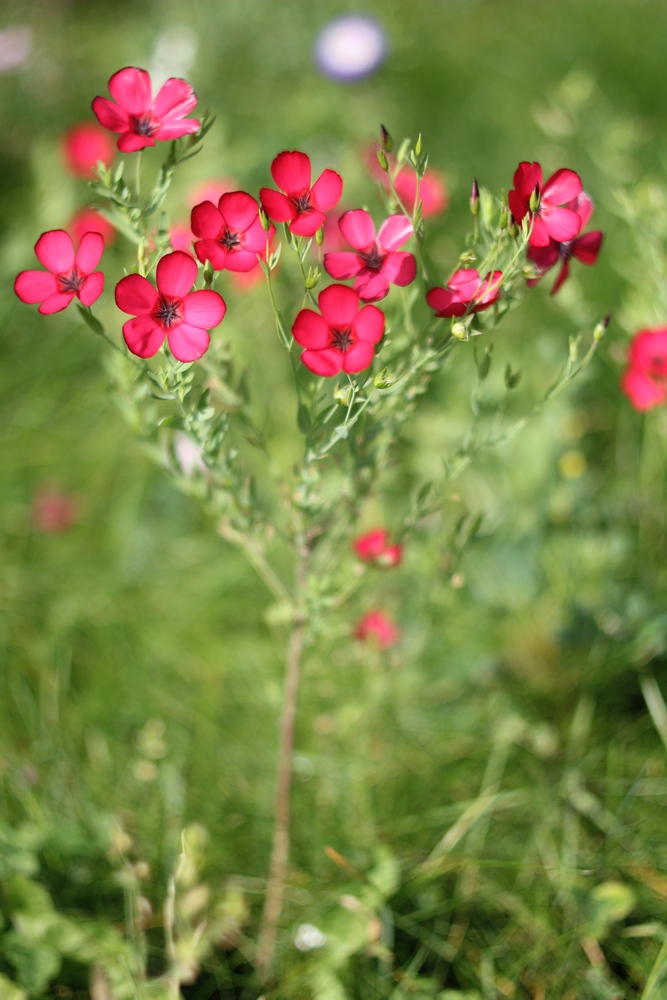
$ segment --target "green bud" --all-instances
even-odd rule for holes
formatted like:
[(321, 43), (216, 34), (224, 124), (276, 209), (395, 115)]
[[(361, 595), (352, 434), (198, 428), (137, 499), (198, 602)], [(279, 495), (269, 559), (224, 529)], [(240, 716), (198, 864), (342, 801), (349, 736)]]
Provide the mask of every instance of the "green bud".
[(518, 234), (519, 230), (513, 215), (510, 214), (508, 224), (507, 226), (509, 235), (515, 239)]
[(316, 286), (319, 281), (320, 277), (320, 272), (318, 267), (313, 268), (309, 267), (308, 273), (305, 280), (305, 286), (307, 290), (312, 290)]
[(520, 370), (513, 371), (508, 361), (505, 369), (504, 376), (504, 383), (508, 390), (514, 389), (519, 383), (521, 376)]
[(459, 262), (464, 265), (470, 264), (476, 261), (477, 257), (474, 251), (468, 250), (460, 254), (459, 258)]
[(599, 342), (604, 336), (608, 328), (611, 318), (611, 314), (607, 314), (596, 326), (593, 335), (594, 342)]
[(387, 374), (387, 368), (385, 367), (374, 379), (374, 386), (379, 389), (382, 389), (390, 386), (394, 384), (396, 380), (395, 376)]
[(477, 216), (480, 210), (479, 197), (479, 189), (477, 180), (474, 177), (471, 189), (470, 204), (470, 209), (473, 216)]
[(353, 389), (351, 385), (345, 385), (341, 387), (337, 384), (333, 393), (333, 397), (341, 406), (346, 407), (349, 405)]
[(387, 130), (384, 125), (380, 125), (381, 137), (381, 141), (383, 149), (388, 153), (392, 151), (393, 147), (393, 140), (390, 134)]
[(203, 273), (205, 286), (207, 289), (211, 287), (213, 280), (214, 275), (214, 271), (210, 260), (206, 260)]
[(268, 232), (270, 226), (270, 222), (266, 213), (260, 205), (259, 212), (259, 216), (261, 225), (264, 230)]
[(540, 205), (540, 191), (539, 184), (536, 183), (535, 187), (531, 193), (529, 201), (529, 207), (531, 212), (535, 214), (538, 210)]
[(530, 263), (526, 263), (522, 268), (522, 277), (526, 280), (533, 280), (540, 276), (540, 274), (545, 272), (540, 272), (538, 268), (534, 265)]
[(499, 227), (501, 231), (508, 227), (509, 215), (507, 208), (503, 207), (501, 210), (499, 220)]
[(423, 148), (422, 136), (420, 132), (417, 141), (415, 145), (415, 153), (417, 157), (421, 157)]
[(458, 321), (454, 321), (451, 328), (451, 332), (454, 337), (460, 341), (468, 341), (468, 330), (466, 325)]
[(384, 171), (388, 171), (388, 162), (386, 157), (385, 152), (380, 146), (376, 150), (377, 157), (380, 168)]
[(320, 227), (322, 228), (318, 229), (315, 235), (315, 239), (318, 246), (322, 246), (324, 239), (324, 227)]

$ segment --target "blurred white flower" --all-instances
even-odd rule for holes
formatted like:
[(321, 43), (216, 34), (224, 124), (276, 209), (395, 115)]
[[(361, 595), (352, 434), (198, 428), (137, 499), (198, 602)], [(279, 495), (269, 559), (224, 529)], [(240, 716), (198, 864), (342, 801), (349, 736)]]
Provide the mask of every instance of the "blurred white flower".
[(342, 81), (354, 81), (369, 75), (379, 68), (387, 53), (387, 38), (382, 26), (376, 19), (362, 15), (344, 15), (329, 22), (320, 32), (315, 42), (314, 51), (315, 61), (323, 75)]
[(173, 448), (176, 459), (184, 475), (189, 478), (196, 472), (203, 474), (207, 474), (207, 467), (203, 459), (201, 450), (190, 437), (181, 432), (177, 432), (174, 438)]
[(29, 58), (32, 48), (32, 29), (25, 25), (13, 25), (0, 32), (0, 74), (9, 74), (17, 72), (25, 65)]
[(153, 82), (154, 94), (167, 79), (173, 77), (182, 78), (186, 77), (194, 62), (198, 47), (198, 39), (196, 33), (190, 28), (183, 26), (170, 28), (158, 36), (149, 67), (149, 71)]
[(326, 935), (321, 932), (318, 928), (311, 924), (301, 924), (298, 928), (295, 937), (295, 945), (297, 949), (304, 952), (323, 947), (327, 940)]

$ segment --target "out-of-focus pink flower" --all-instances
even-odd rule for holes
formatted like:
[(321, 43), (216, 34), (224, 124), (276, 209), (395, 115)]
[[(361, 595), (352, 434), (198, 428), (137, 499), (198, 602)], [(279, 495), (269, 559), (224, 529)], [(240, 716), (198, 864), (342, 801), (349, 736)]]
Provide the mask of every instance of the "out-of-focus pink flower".
[(385, 315), (375, 305), (367, 305), (360, 309), (360, 297), (354, 290), (345, 285), (330, 285), (319, 294), (318, 303), (322, 315), (310, 309), (302, 309), (297, 316), (292, 329), (295, 342), (306, 348), (300, 357), (305, 366), (316, 374), (331, 378), (342, 371), (352, 374), (362, 371), (372, 364), (375, 345), (381, 340), (384, 333)]
[(262, 254), (275, 231), (267, 233), (263, 228), (259, 216), (259, 204), (253, 197), (241, 190), (221, 195), (217, 208), (210, 200), (197, 205), (192, 209), (191, 224), (192, 230), (198, 239), (194, 246), (197, 257), (203, 264), (207, 259), (214, 269), (247, 272), (258, 265), (258, 255)]
[(195, 260), (185, 252), (175, 251), (161, 258), (156, 269), (157, 290), (145, 277), (138, 274), (130, 274), (120, 280), (115, 289), (116, 303), (121, 310), (136, 317), (123, 324), (123, 336), (130, 351), (140, 357), (150, 357), (158, 352), (166, 336), (171, 351), (176, 359), (185, 363), (195, 361), (205, 353), (210, 343), (209, 330), (221, 323), (226, 311), (225, 302), (217, 292), (210, 290), (190, 291), (196, 279), (198, 270)]
[(628, 397), (633, 407), (639, 411), (646, 411), (667, 401), (667, 327), (639, 330), (634, 336), (628, 349), (628, 366), (621, 379), (621, 389)]
[(16, 278), (14, 289), (21, 302), (32, 304), (41, 303), (38, 312), (47, 315), (63, 310), (71, 303), (75, 296), (86, 306), (92, 305), (102, 293), (104, 288), (104, 274), (95, 271), (104, 250), (104, 241), (99, 232), (86, 232), (82, 238), (76, 254), (70, 235), (62, 229), (43, 233), (35, 245), (35, 254), (48, 271), (30, 270), (21, 272)]
[(117, 232), (113, 225), (103, 216), (93, 208), (86, 206), (77, 211), (68, 224), (67, 229), (75, 243), (79, 243), (86, 232), (97, 232), (103, 237), (105, 246), (111, 245), (117, 237)]
[(368, 212), (359, 209), (346, 212), (340, 218), (339, 225), (342, 233), (356, 252), (328, 253), (324, 255), (324, 267), (330, 276), (337, 280), (355, 277), (354, 288), (364, 302), (379, 301), (388, 294), (390, 283), (402, 286), (410, 284), (416, 276), (416, 264), (414, 256), (408, 252), (397, 250), (413, 235), (413, 225), (404, 215), (394, 215), (385, 220), (376, 237), (374, 224)]
[(57, 533), (66, 531), (77, 523), (79, 515), (79, 505), (73, 496), (53, 486), (43, 485), (37, 492), (33, 500), (31, 511), (31, 519), (36, 530), (45, 533)]
[(508, 194), (509, 208), (516, 222), (520, 224), (526, 215), (530, 215), (532, 226), (528, 243), (533, 247), (547, 247), (550, 241), (567, 242), (577, 236), (581, 228), (581, 219), (576, 210), (566, 206), (577, 198), (582, 192), (581, 178), (574, 171), (563, 168), (556, 171), (543, 186), (541, 165), (537, 162), (532, 163), (524, 161), (519, 164), (513, 179), (514, 188)]
[(147, 146), (154, 146), (156, 141), (167, 141), (198, 132), (200, 121), (184, 117), (196, 106), (197, 98), (191, 85), (185, 80), (174, 78), (167, 79), (153, 100), (150, 76), (145, 70), (134, 67), (126, 67), (113, 75), (109, 82), (109, 90), (114, 101), (98, 96), (92, 101), (92, 109), (101, 125), (113, 132), (121, 134), (117, 144), (120, 151), (127, 153), (137, 151)]
[(198, 183), (189, 189), (186, 198), (186, 204), (191, 210), (196, 205), (208, 200), (216, 205), (224, 194), (239, 190), (240, 186), (235, 179), (230, 177), (226, 178), (223, 177)]
[[(434, 168), (428, 166), (419, 185), (419, 197), (422, 204), (422, 218), (429, 218), (435, 217), (445, 211), (449, 202), (447, 187), (443, 175)], [(403, 165), (396, 174), (394, 178), (394, 185), (398, 196), (408, 212), (414, 212), (417, 195), (417, 174), (409, 165)], [(374, 146), (367, 154), (367, 161), (371, 175), (378, 182), (389, 192), (390, 188), (390, 183), (386, 172), (381, 169), (378, 162)]]
[(383, 567), (392, 568), (399, 565), (402, 559), (403, 548), (401, 544), (391, 544), (389, 534), (386, 529), (378, 528), (370, 531), (356, 538), (353, 542), (353, 546), (359, 558), (366, 562), (372, 563)]
[(489, 272), (482, 281), (477, 269), (459, 269), (449, 280), (447, 286), (436, 287), (428, 291), (426, 295), (427, 303), (435, 310), (438, 317), (447, 317), (462, 316), (470, 312), (479, 312), (488, 308), (499, 298), (502, 281), (502, 271)]
[(387, 649), (393, 646), (400, 640), (401, 634), (400, 630), (388, 614), (380, 610), (374, 610), (365, 614), (358, 622), (355, 629), (355, 637), (359, 640), (382, 649)]
[(93, 122), (82, 122), (67, 129), (62, 138), (61, 148), (65, 164), (69, 172), (75, 176), (88, 179), (95, 176), (93, 169), (99, 160), (108, 168), (114, 157), (114, 146), (106, 131)]
[(263, 187), (260, 192), (260, 199), (265, 212), (274, 222), (288, 222), (290, 231), (296, 235), (313, 236), (324, 224), (326, 217), (325, 213), (336, 206), (342, 196), (343, 180), (335, 170), (325, 169), (311, 187), (311, 162), (306, 154), (296, 151), (284, 151), (276, 156), (271, 166), (271, 174), (280, 191)]
[[(570, 260), (574, 258), (587, 265), (591, 266), (596, 263), (603, 240), (603, 233), (599, 231), (592, 231), (580, 235), (569, 241), (560, 243), (552, 239), (546, 247), (528, 246), (527, 256), (538, 268), (541, 274), (527, 282), (530, 287), (534, 286), (546, 273), (560, 261), (563, 265), (551, 291), (551, 295), (555, 295), (569, 275)], [(587, 192), (583, 192), (567, 206), (579, 214), (582, 230), (590, 219), (593, 211), (593, 203)]]
[(176, 223), (170, 227), (169, 233), (171, 245), (173, 249), (192, 254), (192, 245), (193, 239), (190, 227), (184, 223)]

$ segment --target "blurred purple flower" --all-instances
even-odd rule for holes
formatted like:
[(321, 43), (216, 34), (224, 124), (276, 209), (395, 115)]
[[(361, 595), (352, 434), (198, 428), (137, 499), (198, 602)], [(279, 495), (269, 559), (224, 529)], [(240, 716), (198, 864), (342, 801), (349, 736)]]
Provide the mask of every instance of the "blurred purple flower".
[(9, 74), (20, 71), (28, 60), (32, 49), (32, 32), (29, 26), (23, 25), (14, 25), (0, 31), (0, 74)]
[(386, 57), (388, 47), (386, 34), (381, 24), (374, 18), (364, 15), (345, 15), (328, 22), (318, 35), (315, 42), (314, 53), (315, 62), (323, 75), (342, 81), (356, 81), (371, 74), (377, 70)]

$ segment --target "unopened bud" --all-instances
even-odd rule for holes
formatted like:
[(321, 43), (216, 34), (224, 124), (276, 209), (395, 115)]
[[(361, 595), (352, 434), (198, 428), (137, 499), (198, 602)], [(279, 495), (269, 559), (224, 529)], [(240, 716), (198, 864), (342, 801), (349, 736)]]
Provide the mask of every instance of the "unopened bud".
[(415, 145), (415, 153), (417, 157), (421, 157), (422, 152), (423, 148), (422, 136), (420, 132), (417, 141)]
[(474, 251), (468, 250), (460, 254), (459, 262), (464, 265), (470, 264), (476, 261), (477, 257)]
[(264, 209), (260, 205), (259, 212), (259, 216), (261, 225), (264, 231), (268, 232), (270, 226), (270, 222), (268, 217)]
[(308, 273), (305, 280), (305, 288), (308, 290), (312, 290), (316, 286), (319, 281), (320, 277), (320, 273), (319, 268), (315, 267), (316, 268), (309, 268)]
[(322, 227), (316, 231), (315, 238), (316, 242), (318, 246), (322, 246), (324, 239), (324, 227)]
[(596, 326), (594, 330), (593, 337), (594, 341), (598, 342), (603, 338), (608, 328), (611, 318), (611, 314), (607, 314)]
[(502, 232), (508, 226), (509, 216), (508, 210), (504, 206), (501, 210), (499, 218), (499, 227)]
[(489, 373), (491, 364), (492, 356), (493, 346), (491, 343), (487, 348), (478, 366), (478, 375), (481, 382), (486, 379)]
[(381, 141), (383, 149), (387, 152), (391, 152), (393, 148), (393, 140), (390, 134), (387, 130), (384, 125), (380, 125), (381, 137)]
[(518, 234), (518, 227), (515, 220), (513, 215), (510, 214), (507, 226), (509, 235), (514, 239)]
[(387, 373), (387, 368), (384, 368), (381, 372), (376, 375), (374, 379), (374, 386), (379, 389), (382, 389), (391, 386), (396, 380), (395, 376)]
[(466, 341), (468, 338), (468, 331), (466, 325), (462, 323), (456, 321), (452, 323), (451, 332), (454, 337), (460, 341)]
[(472, 183), (470, 199), (470, 209), (473, 216), (477, 216), (480, 210), (479, 197), (479, 189), (477, 179), (475, 178)]
[(205, 287), (210, 288), (212, 284), (214, 276), (214, 271), (210, 260), (206, 260), (203, 271)]
[(539, 277), (541, 272), (535, 265), (530, 263), (526, 263), (521, 270), (523, 278), (528, 281), (533, 280)]
[(388, 162), (385, 153), (384, 149), (378, 146), (376, 152), (377, 157), (380, 168), (384, 171), (388, 171)]
[(341, 387), (337, 384), (333, 393), (333, 398), (342, 406), (347, 407), (349, 404), (352, 391), (352, 387), (348, 385)]
[(521, 376), (520, 370), (513, 371), (510, 364), (507, 363), (504, 373), (504, 382), (508, 390), (514, 389), (519, 383)]
[(529, 207), (531, 212), (535, 214), (538, 210), (540, 205), (540, 189), (539, 184), (536, 183), (535, 187), (531, 193), (529, 201)]

